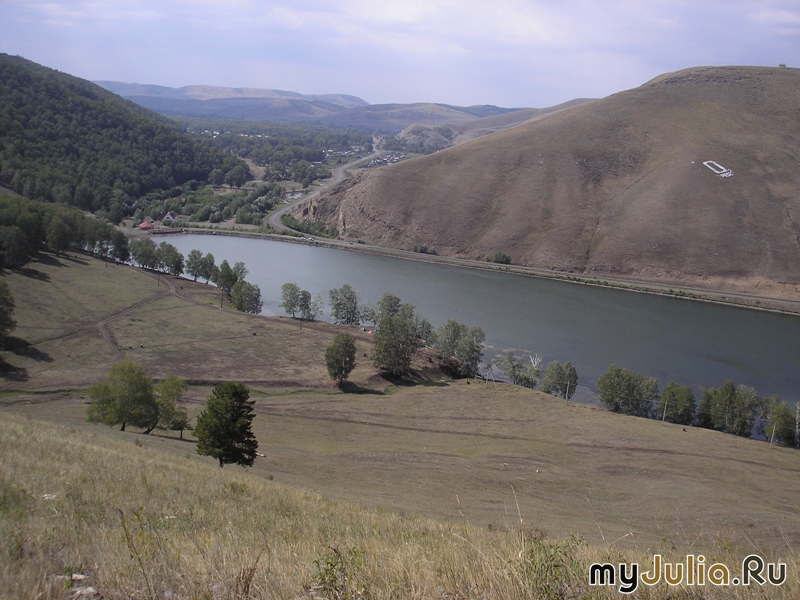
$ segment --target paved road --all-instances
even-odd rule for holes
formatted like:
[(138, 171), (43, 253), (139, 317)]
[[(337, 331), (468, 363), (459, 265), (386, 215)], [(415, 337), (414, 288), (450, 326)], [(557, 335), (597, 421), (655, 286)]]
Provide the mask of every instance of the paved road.
[(281, 219), (283, 215), (287, 213), (299, 205), (307, 202), (317, 197), (322, 193), (345, 179), (345, 174), (346, 170), (354, 167), (359, 163), (370, 160), (383, 154), (385, 151), (377, 150), (366, 157), (360, 158), (340, 166), (334, 170), (331, 178), (326, 185), (320, 188), (313, 193), (295, 201), (276, 211), (268, 218), (268, 224), (275, 229), (288, 231), (291, 229), (284, 225)]

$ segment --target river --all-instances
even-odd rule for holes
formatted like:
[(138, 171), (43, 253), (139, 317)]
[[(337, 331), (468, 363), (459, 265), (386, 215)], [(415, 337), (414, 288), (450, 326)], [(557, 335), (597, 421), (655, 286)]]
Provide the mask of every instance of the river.
[(156, 238), (157, 243), (166, 239), (185, 255), (193, 248), (214, 254), (217, 263), (244, 261), (249, 271), (247, 280), (260, 286), (266, 315), (284, 314), (280, 306), (281, 285), (290, 281), (327, 300), (328, 290), (350, 284), (364, 302), (374, 302), (385, 292), (391, 292), (410, 303), (437, 328), (448, 319), (483, 328), (486, 335), (485, 361), (506, 348), (527, 354), (536, 352), (543, 357), (543, 364), (553, 360), (572, 362), (579, 374), (579, 389), (576, 399), (591, 400), (597, 380), (612, 363), (658, 379), (662, 388), (670, 380), (694, 387), (696, 395), (704, 387), (719, 387), (726, 379), (754, 387), (762, 396), (775, 394), (791, 403), (800, 399), (800, 317), (598, 287), (381, 256), (372, 254), (259, 239), (191, 234)]

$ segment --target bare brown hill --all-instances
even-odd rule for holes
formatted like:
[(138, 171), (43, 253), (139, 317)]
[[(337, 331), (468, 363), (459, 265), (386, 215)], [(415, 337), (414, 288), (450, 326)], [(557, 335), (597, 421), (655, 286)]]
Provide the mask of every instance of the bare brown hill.
[[(480, 259), (499, 250), (509, 254), (513, 263), (561, 271), (608, 275), (733, 282), (798, 284), (800, 272), (800, 70), (753, 67), (692, 68), (661, 76), (638, 88), (565, 110), (552, 116), (364, 175), (338, 186), (305, 209), (306, 215), (336, 224), (344, 237), (406, 250), (417, 243), (435, 247), (443, 255)], [(707, 160), (715, 170), (728, 169), (733, 175), (723, 177), (705, 165)]]
[(444, 125), (435, 125), (416, 123), (403, 130), (397, 137), (405, 140), (413, 146), (424, 148), (426, 151), (439, 150), (475, 139), (479, 137), (507, 129), (535, 119), (539, 119), (570, 107), (590, 101), (590, 99), (576, 99), (552, 107), (523, 109), (478, 118), (464, 121), (451, 121)]

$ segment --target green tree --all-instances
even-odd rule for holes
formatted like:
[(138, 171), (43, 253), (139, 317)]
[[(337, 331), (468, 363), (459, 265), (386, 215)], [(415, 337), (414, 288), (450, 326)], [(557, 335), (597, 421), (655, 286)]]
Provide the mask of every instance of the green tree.
[(715, 391), (712, 387), (704, 390), (695, 415), (695, 425), (702, 428), (713, 429), (714, 425), (711, 416), (711, 407), (714, 397)]
[(561, 363), (554, 361), (548, 364), (545, 370), (542, 382), (541, 390), (546, 393), (561, 397), (566, 400), (570, 399), (575, 392), (577, 387), (578, 377), (575, 367), (569, 362)]
[(312, 297), (311, 293), (306, 290), (301, 290), (300, 293), (298, 308), (301, 320), (313, 321), (322, 313), (323, 303), (321, 296)]
[(221, 468), (226, 464), (238, 464), (242, 466), (252, 466), (255, 459), (258, 443), (252, 432), (252, 422), (254, 418), (253, 406), (255, 402), (249, 399), (249, 389), (241, 384), (229, 382), (218, 385), (214, 388), (196, 422), (195, 435), (198, 439), (197, 454), (211, 456), (218, 460)]
[(297, 284), (293, 283), (284, 283), (281, 289), (282, 293), (282, 302), (280, 306), (283, 307), (287, 314), (291, 315), (292, 318), (296, 318), (296, 315), (299, 310), (301, 297), (301, 290)]
[(540, 359), (537, 354), (535, 359), (529, 356), (529, 361), (525, 362), (516, 356), (513, 350), (506, 350), (502, 354), (495, 357), (491, 364), (500, 368), (513, 384), (519, 385), (533, 389), (538, 383), (541, 374), (541, 370), (539, 366)]
[(99, 422), (109, 426), (120, 424), (120, 431), (125, 431), (127, 424), (147, 429), (158, 420), (159, 406), (155, 399), (152, 380), (144, 373), (141, 366), (129, 360), (125, 359), (114, 364), (107, 379), (91, 386), (88, 392), (91, 400), (87, 416), (88, 422)]
[(259, 314), (263, 307), (259, 285), (251, 284), (245, 281), (237, 281), (233, 286), (231, 292), (231, 299), (232, 305), (235, 310), (252, 314)]
[(194, 249), (188, 253), (185, 264), (185, 269), (188, 274), (193, 277), (194, 281), (196, 281), (197, 277), (201, 275), (202, 269), (203, 256), (200, 250)]
[(796, 413), (789, 406), (786, 402), (776, 400), (772, 404), (766, 429), (766, 434), (768, 439), (772, 439), (773, 433), (776, 440), (786, 446), (793, 447), (800, 446), (800, 440), (797, 436), (797, 430)]
[(8, 285), (4, 279), (0, 279), (0, 340), (4, 340), (16, 327), (16, 323), (13, 318), (13, 313), (15, 309), (15, 304)]
[(641, 417), (650, 417), (654, 401), (658, 399), (658, 383), (655, 378), (638, 375), (627, 369), (612, 365), (601, 377), (598, 381), (597, 386), (601, 402), (611, 411)]
[(179, 431), (181, 441), (183, 438), (183, 430), (191, 430), (190, 422), (186, 408), (182, 406), (176, 406), (173, 414), (169, 422), (167, 423), (165, 428), (172, 431)]
[(166, 242), (161, 242), (157, 251), (157, 261), (161, 268), (166, 270), (172, 275), (176, 277), (180, 276), (184, 270), (184, 256), (179, 252), (175, 246)]
[(478, 371), (478, 367), (483, 356), (482, 344), (485, 340), (485, 334), (480, 327), (470, 328), (453, 320), (449, 320), (436, 331), (433, 346), (455, 372), (462, 377), (474, 377)]
[(696, 407), (696, 402), (694, 394), (690, 386), (681, 387), (675, 381), (670, 381), (663, 390), (659, 401), (654, 410), (653, 417), (656, 419), (662, 419), (672, 423), (687, 425), (692, 424)]
[(237, 281), (235, 273), (226, 260), (223, 260), (219, 267), (215, 281), (216, 285), (226, 293), (230, 294), (232, 287)]
[(380, 319), (377, 330), (374, 335), (374, 345), (372, 359), (374, 366), (394, 376), (401, 376), (407, 374), (411, 367), (411, 359), (417, 347), (415, 331), (412, 324), (408, 320), (396, 315), (386, 315)]
[(205, 279), (205, 283), (208, 284), (208, 282), (214, 278), (216, 268), (215, 260), (213, 254), (208, 253), (201, 259), (200, 267), (199, 276)]
[(345, 333), (339, 333), (334, 339), (332, 344), (326, 349), (325, 358), (327, 369), (330, 377), (340, 386), (352, 371), (355, 365), (356, 350), (355, 339), (351, 336)]
[(15, 225), (13, 226), (4, 226), (0, 227), (0, 249), (3, 267), (14, 269), (18, 268), (25, 264), (29, 259), (31, 249), (27, 237), (20, 228)]
[(439, 354), (444, 357), (449, 359), (455, 356), (457, 346), (462, 336), (466, 333), (467, 326), (453, 320), (449, 320), (440, 326), (436, 333), (436, 341), (434, 347)]
[(336, 323), (347, 325), (356, 325), (360, 324), (360, 316), (358, 296), (354, 289), (350, 285), (346, 284), (338, 289), (333, 289), (329, 291), (329, 295), (331, 311), (331, 315)]
[(239, 188), (247, 182), (252, 177), (248, 169), (241, 165), (237, 165), (226, 174), (224, 179), (225, 183), (233, 187)]
[(128, 239), (123, 232), (117, 229), (113, 229), (111, 234), (112, 252), (113, 258), (118, 262), (126, 263), (130, 258), (130, 248)]
[(711, 388), (705, 391), (701, 405), (701, 410), (708, 410), (709, 416), (709, 424), (716, 430), (749, 438), (753, 430), (757, 415), (761, 410), (763, 402), (754, 389), (745, 385), (736, 386), (733, 381), (727, 380), (723, 385), (716, 389)]
[(383, 294), (377, 305), (377, 309), (376, 322), (378, 322), (385, 316), (394, 316), (398, 314), (401, 304), (400, 298), (388, 292)]
[(158, 248), (153, 240), (148, 237), (143, 237), (134, 240), (131, 245), (131, 253), (132, 259), (142, 267), (153, 270), (157, 269), (159, 264)]
[(171, 429), (174, 421), (181, 421), (185, 416), (188, 420), (186, 409), (178, 405), (183, 395), (188, 388), (187, 382), (181, 378), (173, 374), (168, 374), (155, 388), (156, 402), (158, 406), (158, 413), (156, 419), (144, 433), (150, 433), (153, 428), (166, 429)]
[(48, 248), (57, 255), (64, 251), (68, 250), (71, 241), (71, 232), (69, 226), (60, 218), (54, 216), (50, 221), (47, 227), (46, 236), (46, 243)]
[(236, 277), (236, 281), (244, 281), (246, 277), (249, 272), (245, 265), (245, 263), (241, 261), (236, 261), (232, 268), (234, 273)]
[(458, 366), (458, 373), (463, 377), (471, 378), (477, 375), (479, 366), (483, 356), (483, 344), (485, 341), (485, 334), (481, 328), (476, 326), (471, 328), (466, 328), (457, 345), (454, 357)]
[(222, 170), (217, 168), (212, 170), (209, 174), (208, 179), (209, 183), (213, 185), (219, 186), (223, 184), (225, 180), (225, 174)]

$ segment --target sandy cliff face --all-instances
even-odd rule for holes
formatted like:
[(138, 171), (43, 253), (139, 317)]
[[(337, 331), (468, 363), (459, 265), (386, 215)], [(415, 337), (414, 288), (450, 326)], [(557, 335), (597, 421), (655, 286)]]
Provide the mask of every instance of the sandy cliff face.
[[(758, 279), (768, 282), (800, 283), (800, 70), (743, 67), (691, 69), (659, 77), (641, 87), (566, 110), (553, 116), (430, 155), (383, 168), (339, 185), (306, 209), (309, 217), (337, 224), (343, 236), (400, 249), (426, 243), (444, 255), (479, 259), (498, 250), (508, 253), (514, 263), (570, 272), (716, 280)], [(721, 177), (720, 167), (733, 174)]]

